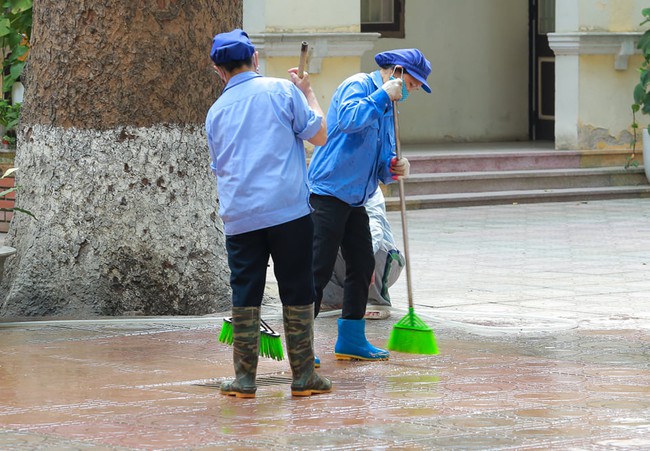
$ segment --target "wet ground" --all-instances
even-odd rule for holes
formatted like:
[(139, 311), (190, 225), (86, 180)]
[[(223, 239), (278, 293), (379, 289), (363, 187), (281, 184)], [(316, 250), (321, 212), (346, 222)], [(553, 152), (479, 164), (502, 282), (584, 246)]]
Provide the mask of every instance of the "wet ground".
[[(316, 350), (323, 363), (320, 372), (333, 380), (334, 392), (309, 398), (291, 398), (288, 361), (260, 360), (256, 399), (236, 399), (219, 395), (218, 385), (233, 375), (231, 349), (216, 341), (221, 321), (218, 316), (199, 318), (153, 318), (0, 323), (0, 449), (436, 449), (517, 450), (650, 449), (650, 201), (633, 200), (570, 204), (551, 204), (451, 209), (409, 212), (416, 312), (435, 332), (440, 354), (432, 356), (392, 353), (389, 362), (337, 362), (333, 356), (337, 312), (328, 312), (316, 320)], [(367, 336), (375, 345), (384, 345), (394, 323), (405, 314), (406, 298), (403, 277), (391, 292), (395, 308), (389, 320), (367, 321)], [(278, 304), (264, 306), (264, 319), (282, 332)], [(390, 217), (399, 236), (399, 216)], [(269, 294), (276, 289), (270, 280)]]
[[(216, 341), (219, 320), (67, 322), (9, 327), (2, 329), (0, 431), (0, 449), (64, 448), (69, 449), (118, 448), (159, 449), (482, 449), (641, 449), (650, 447), (650, 366), (649, 336), (635, 331), (582, 331), (490, 338), (443, 327), (436, 330), (441, 355), (425, 356), (393, 353), (390, 362), (337, 362), (329, 352), (334, 344), (335, 317), (319, 318), (316, 331), (322, 363), (321, 373), (333, 379), (334, 393), (302, 399), (290, 397), (288, 363), (262, 359), (259, 370), (257, 398), (246, 400), (220, 396), (217, 385), (232, 374), (230, 349)], [(389, 321), (368, 322), (368, 337), (377, 344), (382, 343), (391, 326)]]

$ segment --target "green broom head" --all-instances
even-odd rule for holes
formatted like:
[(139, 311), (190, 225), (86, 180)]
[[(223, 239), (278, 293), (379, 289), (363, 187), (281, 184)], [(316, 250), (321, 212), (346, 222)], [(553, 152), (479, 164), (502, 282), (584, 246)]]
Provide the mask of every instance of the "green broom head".
[(431, 355), (439, 353), (433, 330), (426, 325), (414, 312), (413, 308), (409, 308), (409, 313), (394, 325), (387, 344), (387, 348), (392, 351), (415, 354)]
[(283, 347), (280, 335), (273, 330), (264, 320), (261, 320), (260, 333), (260, 348), (259, 355), (280, 361), (284, 359)]
[(218, 340), (222, 343), (229, 345), (233, 345), (233, 333), (232, 318), (223, 318), (223, 323), (220, 334)]
[[(261, 320), (260, 331), (260, 336), (259, 355), (265, 357), (280, 361), (284, 359), (284, 354), (283, 347), (280, 335), (273, 330), (264, 320)], [(229, 345), (233, 345), (233, 333), (232, 318), (224, 318), (220, 334), (218, 340), (222, 343)]]

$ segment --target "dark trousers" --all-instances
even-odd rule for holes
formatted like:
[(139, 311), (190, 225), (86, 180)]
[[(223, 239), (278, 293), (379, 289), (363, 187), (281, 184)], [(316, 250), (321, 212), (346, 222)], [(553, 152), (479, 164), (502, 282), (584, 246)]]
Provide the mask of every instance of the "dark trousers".
[(256, 307), (261, 306), (265, 285), (269, 256), (273, 258), (275, 276), (278, 283), (280, 297), (283, 305), (308, 305), (314, 302), (314, 290), (312, 268), (312, 252), (313, 226), (311, 217), (308, 215), (293, 221), (264, 229), (226, 237), (226, 246), (231, 273), (230, 282), (232, 290), (232, 302), (234, 307)]
[(309, 201), (314, 209), (312, 215), (314, 226), (314, 247), (313, 258), (314, 282), (316, 293), (315, 311), (317, 316), (319, 311), (324, 289), (330, 280), (335, 263), (339, 247), (346, 264), (342, 313), (341, 317), (345, 319), (362, 319), (365, 313), (368, 296), (369, 286), (374, 268), (374, 259), (368, 215), (364, 207), (354, 207), (334, 197), (312, 194)]

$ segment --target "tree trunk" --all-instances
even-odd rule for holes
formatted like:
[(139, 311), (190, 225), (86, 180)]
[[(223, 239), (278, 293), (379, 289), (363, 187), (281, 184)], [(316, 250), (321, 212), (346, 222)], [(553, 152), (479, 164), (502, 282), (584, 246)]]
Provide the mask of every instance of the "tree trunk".
[(24, 79), (26, 87), (16, 160), (18, 191), (17, 206), (31, 211), (38, 220), (17, 212), (6, 240), (18, 252), (5, 263), (5, 275), (0, 290), (1, 314), (5, 316), (60, 315), (79, 317), (102, 315), (143, 314), (148, 315), (203, 314), (231, 308), (222, 224), (217, 215), (217, 193), (211, 172), (204, 128), (205, 114), (222, 89), (211, 69), (209, 54), (213, 34), (241, 26), (243, 2), (227, 0), (42, 0), (35, 2), (32, 46)]

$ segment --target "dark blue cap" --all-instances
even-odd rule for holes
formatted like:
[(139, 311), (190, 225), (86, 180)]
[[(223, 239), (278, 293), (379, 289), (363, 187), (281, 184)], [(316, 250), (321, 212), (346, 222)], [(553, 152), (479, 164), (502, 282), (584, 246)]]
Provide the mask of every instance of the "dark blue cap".
[(397, 49), (380, 53), (375, 56), (375, 61), (379, 66), (392, 65), (400, 65), (412, 76), (422, 83), (422, 87), (426, 92), (431, 93), (431, 90), (426, 81), (432, 69), (430, 63), (425, 57), (419, 49)]
[(218, 34), (214, 37), (210, 56), (213, 62), (217, 65), (228, 62), (245, 60), (251, 57), (255, 53), (255, 48), (252, 44), (246, 32), (240, 29), (235, 30), (225, 33)]

